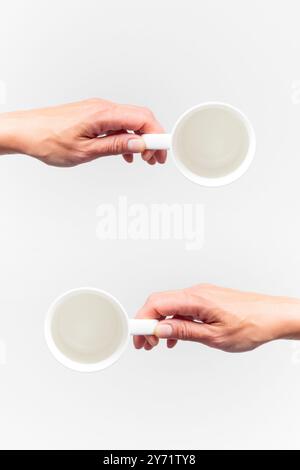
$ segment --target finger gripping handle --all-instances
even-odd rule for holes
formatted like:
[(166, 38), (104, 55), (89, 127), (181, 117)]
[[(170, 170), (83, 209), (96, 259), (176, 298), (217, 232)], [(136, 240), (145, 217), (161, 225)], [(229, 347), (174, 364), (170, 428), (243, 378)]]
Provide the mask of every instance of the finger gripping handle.
[(162, 149), (169, 149), (171, 146), (171, 134), (143, 134), (142, 136), (145, 143), (146, 149), (157, 150)]
[(130, 330), (130, 334), (135, 335), (153, 335), (158, 322), (157, 320), (145, 319), (130, 319), (129, 322)]

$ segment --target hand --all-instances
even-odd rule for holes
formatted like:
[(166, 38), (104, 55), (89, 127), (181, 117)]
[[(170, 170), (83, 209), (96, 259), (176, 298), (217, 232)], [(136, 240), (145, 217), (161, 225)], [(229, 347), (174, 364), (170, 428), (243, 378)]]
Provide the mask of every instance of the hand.
[(136, 318), (148, 318), (160, 320), (154, 336), (134, 336), (135, 347), (139, 349), (143, 347), (148, 350), (157, 345), (160, 338), (166, 338), (168, 347), (174, 347), (178, 340), (183, 340), (199, 342), (211, 347), (230, 352), (239, 352), (251, 350), (267, 342), (277, 339), (300, 339), (300, 300), (282, 297), (276, 297), (252, 293), (243, 292), (209, 285), (199, 285), (183, 290), (158, 293), (151, 295), (138, 313)]
[(87, 162), (102, 156), (122, 154), (125, 160), (130, 164), (133, 160), (133, 153), (142, 153), (142, 158), (153, 166), (156, 162), (164, 163), (166, 159), (166, 150), (145, 150), (144, 142), (140, 135), (144, 133), (164, 133), (163, 129), (149, 109), (136, 106), (116, 104), (111, 102), (99, 99), (92, 99), (84, 101), (60, 106), (34, 110), (0, 114), (0, 154), (11, 153), (20, 153), (30, 155), (50, 165), (59, 166), (72, 166)]

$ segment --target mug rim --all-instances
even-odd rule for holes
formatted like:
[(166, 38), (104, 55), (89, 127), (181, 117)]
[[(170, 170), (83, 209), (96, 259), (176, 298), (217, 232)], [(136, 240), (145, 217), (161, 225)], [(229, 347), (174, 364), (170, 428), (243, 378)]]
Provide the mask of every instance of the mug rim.
[[(248, 169), (253, 160), (256, 147), (256, 139), (254, 129), (249, 119), (239, 108), (227, 103), (219, 101), (207, 101), (193, 106), (184, 112), (176, 121), (171, 133), (171, 146), (173, 159), (178, 169), (185, 177), (201, 186), (212, 187), (220, 187), (232, 183), (243, 175)], [(212, 178), (200, 176), (193, 172), (183, 164), (183, 162), (177, 157), (174, 143), (175, 135), (179, 125), (192, 113), (200, 109), (204, 109), (206, 108), (219, 108), (228, 109), (234, 112), (242, 121), (246, 129), (249, 140), (249, 146), (245, 157), (240, 165), (233, 171), (221, 177)]]
[[(46, 314), (44, 329), (45, 337), (48, 348), (56, 360), (61, 364), (69, 369), (79, 372), (96, 372), (105, 369), (118, 361), (127, 347), (129, 342), (130, 335), (129, 328), (129, 318), (122, 304), (111, 294), (104, 290), (92, 287), (80, 287), (71, 289), (58, 296), (51, 304)], [(71, 359), (60, 351), (53, 339), (51, 332), (52, 321), (57, 308), (66, 298), (71, 297), (77, 293), (94, 293), (109, 300), (117, 306), (124, 320), (124, 325), (126, 325), (126, 332), (124, 335), (124, 341), (113, 354), (104, 360), (93, 363), (81, 363)]]

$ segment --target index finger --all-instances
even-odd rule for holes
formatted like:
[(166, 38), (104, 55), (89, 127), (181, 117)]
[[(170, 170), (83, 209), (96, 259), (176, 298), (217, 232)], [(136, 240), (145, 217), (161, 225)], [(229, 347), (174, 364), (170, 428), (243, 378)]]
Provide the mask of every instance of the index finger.
[[(123, 105), (117, 104), (101, 112), (94, 119), (95, 133), (98, 135), (109, 132), (117, 132), (121, 129), (125, 129), (128, 131), (132, 131), (141, 136), (146, 133), (164, 133), (165, 131), (152, 112), (148, 108), (129, 105)], [(161, 163), (165, 163), (167, 155), (166, 150), (151, 150), (145, 149), (142, 153), (142, 158), (151, 164), (158, 162)]]
[[(209, 312), (212, 304), (199, 296), (192, 295), (184, 290), (179, 291), (170, 291), (153, 294), (149, 297), (143, 307), (137, 313), (136, 318), (145, 318), (161, 320), (167, 317), (180, 316), (189, 319), (195, 319), (201, 321), (207, 321), (209, 317)], [(133, 338), (135, 347), (139, 349), (145, 345), (145, 336), (138, 336)]]
[(95, 124), (97, 127), (97, 131), (100, 134), (109, 131), (116, 131), (122, 129), (130, 130), (139, 134), (148, 133), (164, 133), (164, 129), (155, 117), (153, 113), (147, 108), (128, 105), (116, 104), (116, 105), (101, 111), (96, 115)]

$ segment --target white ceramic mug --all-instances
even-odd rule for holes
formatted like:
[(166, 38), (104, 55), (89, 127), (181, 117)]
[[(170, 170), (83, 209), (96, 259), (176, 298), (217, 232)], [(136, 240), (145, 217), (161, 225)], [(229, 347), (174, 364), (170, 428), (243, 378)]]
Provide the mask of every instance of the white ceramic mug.
[(129, 319), (126, 312), (120, 303), (111, 295), (101, 290), (87, 287), (75, 289), (67, 292), (54, 301), (50, 307), (46, 316), (45, 327), (45, 335), (48, 346), (54, 357), (63, 365), (74, 370), (82, 372), (93, 372), (101, 370), (111, 365), (117, 361), (125, 350), (131, 335), (152, 335), (157, 324), (157, 320)]
[(147, 149), (171, 149), (176, 165), (183, 174), (192, 181), (204, 186), (216, 187), (230, 183), (242, 176), (249, 167), (255, 152), (255, 134), (251, 124), (246, 116), (238, 109), (228, 104), (219, 102), (207, 102), (196, 106), (185, 112), (177, 121), (171, 134), (144, 134), (143, 138)]

